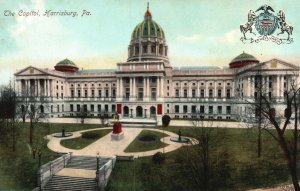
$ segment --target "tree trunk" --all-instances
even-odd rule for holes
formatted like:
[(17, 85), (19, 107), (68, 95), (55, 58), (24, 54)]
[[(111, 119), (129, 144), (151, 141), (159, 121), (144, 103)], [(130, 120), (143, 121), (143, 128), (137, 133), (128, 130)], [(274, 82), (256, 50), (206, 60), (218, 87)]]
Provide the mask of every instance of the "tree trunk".
[(29, 143), (32, 144), (33, 142), (33, 123), (31, 118), (30, 121), (30, 138)]
[(287, 143), (286, 142), (283, 136), (284, 136), (281, 132), (279, 135), (279, 142), (282, 149), (284, 153), (285, 157), (287, 161), (287, 165), (289, 169), (293, 184), (295, 191), (300, 191), (300, 187), (298, 181), (297, 169), (295, 165), (296, 164), (293, 160), (293, 156), (292, 158), (291, 153), (288, 149)]
[(16, 138), (15, 125), (15, 121), (13, 118), (12, 127), (13, 141), (12, 139), (13, 143), (12, 146), (13, 152), (16, 150), (15, 144), (16, 146)]

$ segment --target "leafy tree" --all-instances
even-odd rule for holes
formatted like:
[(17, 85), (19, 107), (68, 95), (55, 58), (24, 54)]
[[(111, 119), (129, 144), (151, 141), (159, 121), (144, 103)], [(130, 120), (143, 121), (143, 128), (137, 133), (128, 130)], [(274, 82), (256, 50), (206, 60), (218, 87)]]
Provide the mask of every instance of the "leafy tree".
[(170, 116), (168, 115), (164, 115), (162, 118), (162, 123), (164, 127), (168, 127), (171, 120)]

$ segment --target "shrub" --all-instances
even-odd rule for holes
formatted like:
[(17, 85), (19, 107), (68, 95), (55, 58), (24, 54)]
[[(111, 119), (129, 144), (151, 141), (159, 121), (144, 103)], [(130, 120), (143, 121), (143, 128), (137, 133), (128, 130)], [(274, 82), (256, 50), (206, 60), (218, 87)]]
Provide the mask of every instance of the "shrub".
[(171, 120), (170, 116), (168, 115), (164, 115), (162, 118), (162, 123), (164, 127), (170, 126), (169, 125), (169, 124)]
[(165, 160), (165, 156), (162, 152), (158, 152), (154, 154), (152, 158), (152, 161), (156, 164), (162, 164)]
[(95, 139), (100, 138), (100, 135), (96, 133), (91, 132), (87, 132), (82, 134), (82, 138), (89, 139)]

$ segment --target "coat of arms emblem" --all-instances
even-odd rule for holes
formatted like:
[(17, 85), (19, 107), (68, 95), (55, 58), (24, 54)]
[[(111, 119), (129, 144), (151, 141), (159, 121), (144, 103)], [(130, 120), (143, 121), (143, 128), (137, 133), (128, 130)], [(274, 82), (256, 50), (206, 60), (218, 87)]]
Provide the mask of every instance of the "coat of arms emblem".
[[(241, 41), (245, 43), (248, 42), (252, 43), (254, 42), (258, 43), (262, 40), (268, 41), (272, 41), (278, 44), (284, 43), (289, 44), (293, 42), (293, 38), (291, 38), (293, 30), (293, 27), (286, 22), (285, 18), (285, 14), (281, 9), (277, 15), (273, 15), (274, 11), (271, 6), (267, 5), (263, 5), (254, 12), (253, 10), (250, 10), (248, 14), (248, 21), (245, 25), (240, 25), (240, 30), (244, 37), (241, 37)], [(272, 35), (275, 33), (276, 29), (280, 29), (280, 32), (276, 36)], [(253, 32), (253, 27), (254, 27), (260, 36)], [(287, 38), (280, 38), (280, 34), (282, 37), (286, 32)], [(250, 33), (251, 37), (246, 36), (247, 33)]]

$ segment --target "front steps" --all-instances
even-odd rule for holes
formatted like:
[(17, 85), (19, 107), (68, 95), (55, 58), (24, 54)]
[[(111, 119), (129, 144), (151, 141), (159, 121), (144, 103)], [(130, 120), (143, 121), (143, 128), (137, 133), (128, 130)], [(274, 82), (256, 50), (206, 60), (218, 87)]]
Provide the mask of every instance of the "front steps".
[(96, 181), (95, 179), (78, 177), (60, 176), (54, 175), (51, 179), (47, 184), (43, 190), (46, 191), (96, 191), (97, 188)]

